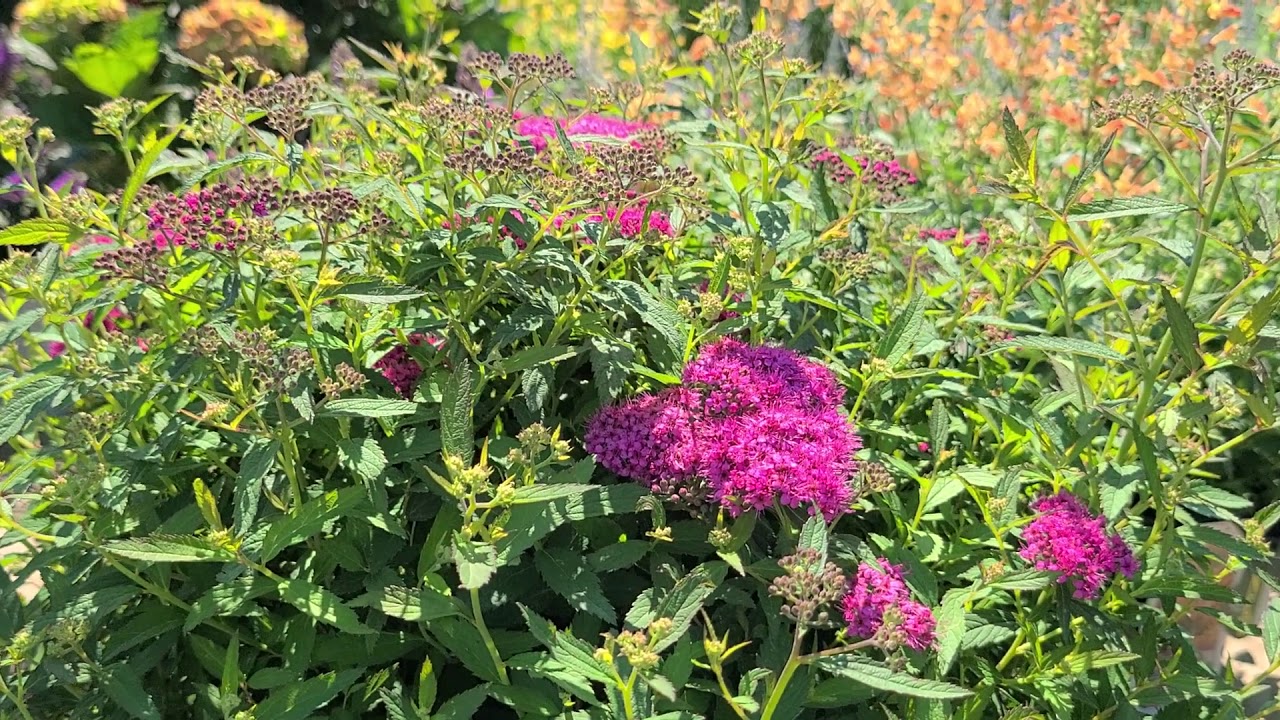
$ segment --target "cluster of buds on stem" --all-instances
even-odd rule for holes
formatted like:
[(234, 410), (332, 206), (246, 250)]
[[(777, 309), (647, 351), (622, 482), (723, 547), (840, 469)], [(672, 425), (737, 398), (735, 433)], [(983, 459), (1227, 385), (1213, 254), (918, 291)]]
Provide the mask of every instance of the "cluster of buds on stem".
[(769, 585), (770, 594), (783, 599), (782, 614), (794, 623), (807, 626), (827, 626), (832, 622), (828, 608), (844, 594), (846, 579), (842, 571), (833, 563), (824, 563), (818, 550), (811, 548), (803, 548), (777, 562), (784, 572)]

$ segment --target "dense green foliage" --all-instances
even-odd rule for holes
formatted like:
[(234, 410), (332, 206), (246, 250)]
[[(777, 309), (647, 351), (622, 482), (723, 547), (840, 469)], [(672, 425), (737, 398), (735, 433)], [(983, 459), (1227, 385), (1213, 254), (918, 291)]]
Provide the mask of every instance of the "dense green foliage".
[[(623, 85), (588, 93), (554, 59), (478, 57), (470, 66), (492, 102), (441, 87), (430, 57), (413, 53), (319, 76), (275, 78), (249, 66), (209, 69), (193, 110), (179, 122), (155, 122), (167, 106), (113, 103), (94, 114), (127, 162), (129, 181), (116, 193), (37, 193), (35, 159), (53, 138), (18, 116), (0, 126), (6, 159), (22, 172), (34, 218), (0, 232), (16, 255), (0, 267), (0, 438), (13, 450), (0, 469), (2, 544), (24, 543), (0, 589), (0, 718), (614, 718), (1004, 718), (1259, 717), (1259, 682), (1239, 685), (1198, 658), (1180, 625), (1199, 601), (1240, 602), (1221, 578), (1245, 565), (1274, 587), (1265, 535), (1280, 513), (1218, 484), (1244, 452), (1276, 437), (1278, 265), (1271, 128), (1240, 109), (1277, 83), (1269, 68), (1239, 56), (1169, 96), (1112, 107), (1176, 180), (1168, 197), (1100, 197), (1090, 183), (1115, 138), (1097, 138), (1076, 178), (1046, 180), (1034, 137), (1005, 113), (1003, 167), (979, 198), (930, 200), (895, 162), (859, 123), (862, 100), (847, 82), (818, 76), (764, 32), (736, 37), (731, 13), (712, 10), (698, 28), (716, 44), (706, 62), (645, 78), (679, 101), (668, 123), (617, 139), (549, 123), (549, 134), (531, 135), (511, 111), (572, 119), (625, 113), (638, 90)], [(610, 403), (679, 384), (684, 367), (723, 336), (782, 344), (827, 366), (849, 393), (844, 409), (863, 441), (849, 511), (828, 519), (794, 507), (691, 512), (609, 472), (582, 449), (589, 418)], [(886, 634), (856, 638), (830, 602), (798, 624), (784, 610), (779, 575), (813, 582), (829, 562), (848, 576), (878, 557), (904, 567), (910, 594), (936, 617), (936, 641), (916, 650)], [(1132, 579), (1109, 573), (1098, 597), (1083, 597), (1022, 557), (1034, 499), (1064, 489), (1080, 497), (1139, 561)], [(1261, 634), (1280, 668), (1280, 605), (1257, 626), (1221, 613), (1234, 628)], [(12, 590), (38, 572), (44, 587), (28, 602)], [(1239, 529), (1238, 537), (1202, 524), (1213, 517)]]

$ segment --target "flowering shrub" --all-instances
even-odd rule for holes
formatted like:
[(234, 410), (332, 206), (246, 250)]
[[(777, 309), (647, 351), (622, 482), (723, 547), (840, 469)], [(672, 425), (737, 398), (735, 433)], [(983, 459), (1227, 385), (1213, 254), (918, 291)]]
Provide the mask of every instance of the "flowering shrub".
[[(1222, 578), (1244, 567), (1273, 587), (1267, 539), (1280, 507), (1225, 489), (1232, 474), (1273, 475), (1261, 459), (1276, 430), (1276, 226), (1267, 188), (1275, 130), (1247, 115), (1250, 101), (1278, 84), (1274, 67), (1237, 52), (1168, 95), (1106, 99), (1113, 122), (1138, 129), (1183, 195), (1105, 198), (1089, 182), (1113, 148), (1102, 138), (1079, 175), (1060, 184), (1012, 113), (1003, 114), (1004, 164), (985, 187), (1000, 216), (975, 218), (971, 198), (931, 195), (929, 180), (859, 126), (859, 94), (785, 54), (778, 36), (742, 32), (734, 11), (718, 5), (694, 19), (711, 48), (697, 73), (673, 69), (646, 91), (586, 91), (565, 59), (479, 53), (467, 63), (476, 94), (438, 87), (429, 55), (374, 56), (380, 67), (277, 80), (245, 62), (210, 69), (190, 116), (158, 133), (136, 132), (136, 114), (98, 110), (98, 123), (133, 170), (119, 192), (41, 193), (36, 158), (51, 134), (19, 116), (0, 123), (0, 140), (38, 216), (0, 232), (16, 255), (0, 266), (0, 440), (8, 446), (0, 483), (6, 589), (0, 596), (0, 712), (20, 718), (702, 718), (1266, 716), (1276, 703), (1196, 653), (1180, 622), (1200, 612), (1280, 648), (1280, 604), (1241, 618), (1218, 608), (1246, 600)], [(642, 133), (599, 131), (640, 121), (631, 100), (678, 95), (681, 119), (649, 119)], [(1176, 127), (1194, 152), (1157, 145)], [(11, 591), (38, 575), (43, 586), (29, 601)], [(1208, 517), (1240, 530), (1235, 536), (1200, 523)]]

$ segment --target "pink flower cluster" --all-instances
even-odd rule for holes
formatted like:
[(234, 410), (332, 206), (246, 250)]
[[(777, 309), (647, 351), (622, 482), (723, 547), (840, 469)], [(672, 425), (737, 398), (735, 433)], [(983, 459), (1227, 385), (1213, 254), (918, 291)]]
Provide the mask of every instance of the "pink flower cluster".
[(949, 243), (962, 236), (964, 246), (977, 245), (984, 248), (989, 246), (991, 241), (989, 233), (985, 230), (980, 230), (969, 232), (959, 228), (924, 228), (919, 231), (918, 236), (922, 239), (932, 239), (944, 243)]
[(556, 126), (560, 125), (567, 137), (582, 136), (598, 136), (625, 139), (654, 128), (647, 123), (626, 121), (621, 119), (593, 114), (588, 114), (566, 124), (564, 120), (538, 115), (522, 116), (517, 114), (517, 121), (514, 127), (516, 133), (527, 138), (536, 151), (543, 152), (557, 136)]
[(267, 183), (251, 184), (235, 184), (217, 183), (204, 189), (179, 195), (166, 195), (148, 209), (148, 229), (156, 235), (176, 244), (192, 248), (202, 248), (209, 244), (216, 250), (234, 251), (237, 246), (248, 239), (249, 229), (243, 219), (250, 217), (261, 218), (280, 206), (274, 187)]
[(860, 564), (842, 602), (843, 615), (851, 636), (863, 639), (875, 638), (885, 625), (886, 612), (892, 608), (895, 614), (893, 618), (895, 624), (885, 630), (895, 644), (903, 644), (919, 651), (934, 645), (936, 621), (930, 608), (912, 599), (910, 590), (903, 579), (902, 568), (880, 557), (878, 566), (868, 563)]
[(841, 411), (843, 389), (828, 369), (785, 348), (771, 345), (754, 346), (726, 337), (709, 346), (684, 371), (681, 385), (602, 409), (589, 423), (584, 445), (609, 471), (643, 483), (671, 500), (693, 505), (712, 500), (735, 515), (748, 509), (762, 510), (777, 505), (814, 508), (830, 520), (848, 509), (854, 497), (850, 479), (856, 467), (854, 455), (862, 443)]
[[(398, 345), (375, 362), (374, 367), (394, 388), (401, 396), (410, 398), (422, 374), (422, 368), (405, 345)], [(408, 337), (409, 345), (414, 346), (426, 344), (438, 351), (444, 344), (444, 339), (433, 334), (423, 333), (413, 333)]]
[(854, 161), (858, 167), (857, 171), (837, 152), (830, 150), (822, 150), (815, 154), (810, 161), (811, 168), (824, 171), (837, 184), (844, 185), (856, 179), (863, 187), (871, 192), (882, 202), (888, 203), (900, 200), (902, 190), (919, 182), (915, 174), (896, 160), (877, 159), (861, 156), (855, 157)]
[[(591, 224), (608, 222), (615, 225), (619, 236), (626, 239), (638, 238), (648, 231), (668, 237), (674, 237), (675, 231), (668, 215), (662, 211), (650, 210), (646, 213), (648, 202), (643, 199), (624, 208), (620, 212), (615, 208), (608, 208), (601, 212), (596, 210), (586, 216), (583, 221)], [(567, 220), (565, 216), (558, 216), (553, 221), (556, 228), (560, 229)]]
[(1132, 579), (1138, 569), (1138, 563), (1131, 550), (1120, 536), (1106, 532), (1105, 518), (1093, 515), (1079, 498), (1065, 491), (1042, 497), (1032, 502), (1030, 507), (1038, 514), (1023, 532), (1020, 556), (1033, 564), (1036, 569), (1058, 573), (1058, 583), (1072, 582), (1074, 596), (1079, 599), (1093, 599), (1099, 596), (1103, 586), (1118, 572)]

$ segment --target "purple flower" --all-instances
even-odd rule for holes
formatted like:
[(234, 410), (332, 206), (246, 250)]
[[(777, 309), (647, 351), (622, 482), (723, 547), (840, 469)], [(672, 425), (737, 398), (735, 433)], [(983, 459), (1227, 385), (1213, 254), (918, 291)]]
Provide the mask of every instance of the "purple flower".
[(830, 370), (779, 346), (752, 346), (733, 339), (723, 339), (708, 347), (685, 370), (682, 385), (600, 410), (588, 424), (584, 445), (604, 467), (621, 476), (642, 482), (661, 495), (678, 500), (711, 498), (735, 515), (747, 509), (762, 510), (776, 505), (810, 508), (830, 519), (849, 509), (854, 493), (849, 481), (856, 466), (854, 455), (862, 443), (839, 408), (844, 394)]
[[(843, 613), (849, 634), (855, 638), (870, 639), (881, 635), (883, 639), (919, 650), (929, 647), (934, 643), (936, 623), (931, 609), (911, 599), (911, 592), (903, 579), (902, 568), (880, 557), (877, 566), (870, 563), (861, 563), (842, 602)], [(885, 629), (886, 612), (890, 610), (894, 626)]]
[(870, 191), (875, 199), (882, 203), (887, 204), (901, 200), (901, 191), (907, 187), (918, 183), (918, 179), (911, 171), (896, 160), (859, 156), (854, 158), (854, 162), (858, 167), (857, 171), (837, 152), (830, 150), (822, 150), (815, 154), (810, 161), (810, 167), (825, 173), (830, 179), (841, 186), (856, 179), (863, 188)]
[(214, 250), (232, 252), (249, 238), (250, 228), (245, 221), (251, 218), (261, 218), (280, 207), (275, 187), (269, 183), (262, 182), (255, 184), (234, 184), (218, 183), (203, 189), (179, 195), (166, 195), (148, 209), (148, 229), (171, 243), (200, 250), (210, 245)]
[[(410, 398), (422, 374), (422, 368), (405, 345), (399, 345), (388, 352), (374, 363), (374, 367), (395, 389), (401, 396)], [(425, 343), (438, 350), (444, 343), (443, 339), (431, 334), (413, 333), (408, 338), (410, 346), (418, 346)]]
[(1131, 579), (1138, 571), (1138, 563), (1131, 550), (1117, 534), (1107, 534), (1104, 517), (1093, 515), (1079, 498), (1065, 491), (1042, 497), (1032, 502), (1030, 507), (1038, 514), (1022, 533), (1023, 548), (1018, 553), (1038, 570), (1058, 573), (1058, 583), (1071, 582), (1074, 596), (1079, 599), (1093, 599), (1099, 596), (1104, 585), (1118, 572)]

